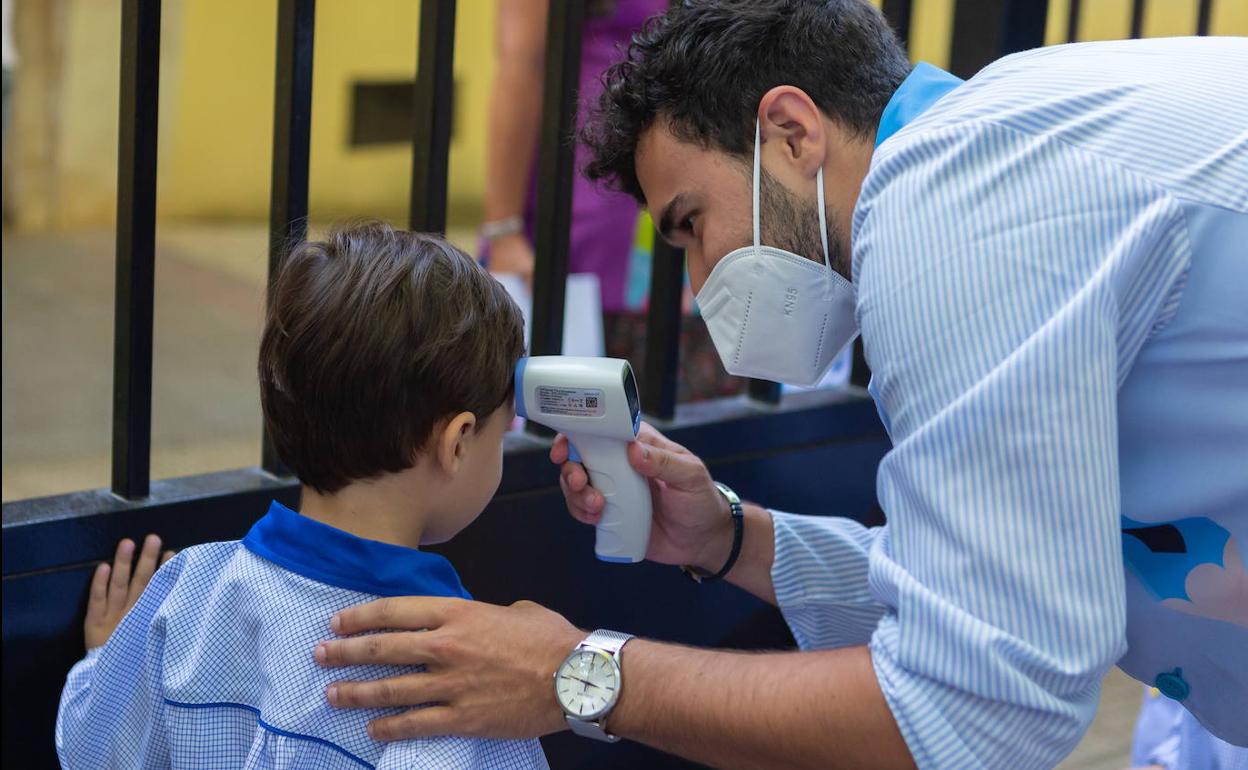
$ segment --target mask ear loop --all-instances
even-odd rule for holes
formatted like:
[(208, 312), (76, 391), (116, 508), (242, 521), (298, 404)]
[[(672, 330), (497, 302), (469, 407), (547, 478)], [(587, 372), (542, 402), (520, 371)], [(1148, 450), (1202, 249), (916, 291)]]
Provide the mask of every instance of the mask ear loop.
[(824, 263), (831, 271), (829, 248), (828, 249), (826, 215), (822, 166), (820, 166), (817, 172), (817, 201), (821, 238), (824, 257)]
[(760, 248), (760, 183), (761, 131), (759, 122), (756, 118), (756, 131), (753, 164), (752, 193), (752, 209), (753, 245), (756, 250)]

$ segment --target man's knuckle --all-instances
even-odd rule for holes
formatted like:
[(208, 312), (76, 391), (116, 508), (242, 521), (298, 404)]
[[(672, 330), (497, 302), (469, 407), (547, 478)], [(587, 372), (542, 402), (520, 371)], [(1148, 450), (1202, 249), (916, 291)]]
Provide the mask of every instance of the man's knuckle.
[(444, 633), (436, 636), (430, 639), (428, 647), (431, 658), (437, 661), (444, 662), (453, 660), (457, 657), (459, 648), (458, 640), (451, 634)]
[(387, 597), (377, 601), (375, 608), (375, 613), (377, 618), (381, 625), (385, 626), (393, 622), (396, 609), (393, 597)]
[(400, 696), (395, 685), (391, 680), (381, 680), (374, 683), (374, 694), (377, 705), (386, 707), (396, 705)]
[(444, 615), (447, 620), (456, 620), (461, 619), (470, 613), (473, 605), (469, 602), (461, 599), (457, 599), (448, 601), (444, 608)]

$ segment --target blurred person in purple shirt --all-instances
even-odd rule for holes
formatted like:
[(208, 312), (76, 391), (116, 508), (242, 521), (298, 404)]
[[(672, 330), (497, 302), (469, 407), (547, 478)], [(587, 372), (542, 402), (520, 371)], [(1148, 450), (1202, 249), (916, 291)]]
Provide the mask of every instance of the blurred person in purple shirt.
[[(548, 0), (498, 0), (496, 30), (497, 65), (490, 106), (480, 259), (492, 272), (518, 274), (531, 285), (535, 259), (533, 242), (538, 184), (538, 153), (543, 96)], [(642, 377), (646, 297), (637, 298), (647, 281), (650, 250), (646, 244), (634, 244), (640, 210), (631, 196), (586, 179), (580, 172), (586, 159), (585, 148), (578, 143), (573, 186), (569, 273), (593, 273), (600, 281), (606, 354), (629, 359)], [(668, 0), (588, 0), (583, 23), (577, 121), (583, 127), (602, 90), (601, 76), (611, 64), (621, 58), (634, 33), (652, 16), (666, 10)], [(731, 395), (741, 390), (742, 381), (725, 373), (702, 323), (691, 315), (693, 297), (686, 286), (680, 348), (678, 400), (682, 402)]]
[[(498, 0), (496, 42), (498, 61), (491, 99), (488, 134), (482, 256), (492, 272), (519, 274), (531, 282), (534, 262), (533, 239), (537, 192), (539, 131), (542, 112), (548, 2), (544, 0)], [(603, 310), (609, 315), (627, 310), (626, 287), (631, 252), (639, 208), (629, 195), (599, 186), (577, 173), (574, 177), (569, 273), (593, 273), (600, 279)], [(666, 0), (592, 0), (587, 4), (583, 30), (578, 98), (578, 125), (583, 124), (590, 105), (595, 104), (602, 89), (601, 74), (618, 58), (632, 35), (647, 18), (666, 9)], [(577, 146), (577, 168), (582, 168), (584, 149)]]

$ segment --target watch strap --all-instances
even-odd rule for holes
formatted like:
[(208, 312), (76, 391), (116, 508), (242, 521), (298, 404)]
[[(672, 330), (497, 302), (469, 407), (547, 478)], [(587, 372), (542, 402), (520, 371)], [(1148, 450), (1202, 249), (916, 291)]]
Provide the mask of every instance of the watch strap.
[(566, 720), (572, 732), (579, 736), (611, 743), (619, 742), (620, 738), (606, 731), (601, 721), (593, 721), (583, 720), (567, 715)]
[(634, 635), (602, 629), (597, 629), (578, 645), (578, 648), (591, 647), (602, 651), (616, 657), (618, 663), (619, 652), (626, 642), (631, 639)]

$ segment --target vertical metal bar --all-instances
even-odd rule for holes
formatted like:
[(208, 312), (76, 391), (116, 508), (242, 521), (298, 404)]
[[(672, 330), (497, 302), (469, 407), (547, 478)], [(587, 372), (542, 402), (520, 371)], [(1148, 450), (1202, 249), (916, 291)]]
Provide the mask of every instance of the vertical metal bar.
[(1138, 39), (1142, 37), (1142, 28), (1145, 12), (1145, 0), (1133, 0), (1131, 21), (1130, 36), (1133, 39)]
[(1069, 0), (1067, 27), (1067, 39), (1068, 43), (1074, 43), (1078, 41), (1079, 28), (1080, 24), (1080, 0)]
[(903, 46), (908, 49), (910, 35), (913, 0), (883, 0), (882, 7), (882, 12), (896, 33)]
[[(584, 4), (581, 0), (551, 0), (548, 10), (543, 107), (539, 161), (539, 196), (536, 205), (534, 243), (535, 253), (531, 354), (559, 354), (562, 349), (564, 312), (570, 238), (573, 177), (575, 170), (575, 134), (577, 123), (577, 90), (579, 82)], [(549, 435), (549, 430), (531, 421), (525, 426), (530, 433)]]
[[(269, 261), (269, 287), (293, 247), (305, 239), (307, 227), (313, 49), (315, 13), (315, 0), (278, 0), (273, 147), (271, 178)], [(285, 475), (289, 471), (281, 462), (265, 430), (262, 440), (262, 468), (276, 475)]]
[(410, 230), (441, 233), (446, 231), (448, 170), (452, 115), (453, 62), (456, 7), (456, 0), (422, 0), (415, 93), (415, 123), (413, 142), (413, 160), (409, 220)]
[(969, 78), (999, 55), (1003, 22), (1003, 0), (957, 0), (954, 9), (954, 20), (950, 53), (950, 71), (960, 77)]
[(684, 283), (684, 252), (663, 240), (656, 232), (654, 243), (646, 327), (645, 357), (642, 369), (641, 402), (647, 414), (662, 420), (674, 419), (677, 399), (677, 382), (682, 316), (682, 298)]
[(1004, 56), (1021, 51), (1044, 46), (1049, 4), (1049, 0), (1006, 0), (1002, 20), (1001, 34), (996, 57)]
[(562, 345), (564, 300), (570, 241), (572, 191), (575, 168), (576, 93), (579, 80), (583, 3), (578, 0), (551, 0), (549, 7), (543, 113), (539, 167), (539, 197), (536, 205), (534, 294), (532, 328), (532, 352), (536, 354), (559, 354)]
[(1200, 36), (1206, 36), (1209, 34), (1212, 11), (1212, 0), (1200, 0), (1196, 28), (1196, 34)]
[(747, 394), (750, 399), (756, 401), (769, 404), (778, 404), (781, 399), (781, 384), (766, 380), (756, 379), (749, 379), (747, 386)]
[(969, 77), (999, 57), (1043, 45), (1048, 5), (1047, 0), (958, 0), (955, 8), (950, 70), (961, 77)]
[(152, 373), (159, 60), (161, 0), (124, 0), (122, 6), (115, 302), (112, 459), (112, 491), (119, 496), (134, 499), (149, 495), (150, 479)]

